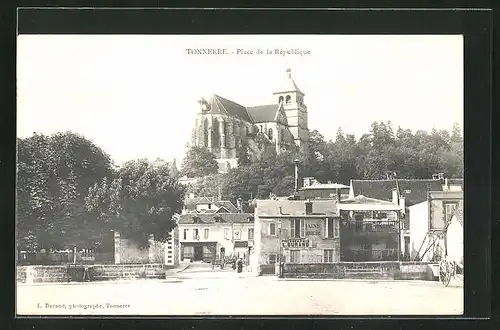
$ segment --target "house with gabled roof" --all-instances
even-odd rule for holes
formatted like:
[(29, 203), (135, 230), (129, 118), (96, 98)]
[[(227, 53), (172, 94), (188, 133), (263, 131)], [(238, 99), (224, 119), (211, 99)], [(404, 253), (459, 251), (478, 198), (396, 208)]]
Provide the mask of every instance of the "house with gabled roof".
[(219, 200), (218, 197), (209, 197), (203, 196), (201, 197), (189, 197), (184, 200), (184, 208), (183, 213), (238, 213), (240, 210), (230, 201)]
[(227, 213), (205, 212), (197, 213), (196, 212), (182, 214), (179, 219), (180, 258), (183, 260), (211, 262), (215, 259), (222, 259), (229, 256), (234, 256), (244, 258), (248, 263), (253, 245), (254, 235), (254, 215), (251, 213)]
[(237, 166), (237, 152), (240, 148), (247, 147), (252, 155), (259, 155), (265, 148), (274, 147), (278, 153), (295, 144), (301, 148), (306, 148), (308, 137), (307, 108), (304, 102), (304, 93), (299, 89), (291, 75), (291, 70), (287, 69), (282, 85), (277, 87), (273, 95), (274, 103), (247, 107), (216, 94), (203, 98), (198, 101), (200, 105), (192, 135), (192, 144), (201, 147), (205, 147), (215, 154), (219, 167), (219, 172), (223, 173)]

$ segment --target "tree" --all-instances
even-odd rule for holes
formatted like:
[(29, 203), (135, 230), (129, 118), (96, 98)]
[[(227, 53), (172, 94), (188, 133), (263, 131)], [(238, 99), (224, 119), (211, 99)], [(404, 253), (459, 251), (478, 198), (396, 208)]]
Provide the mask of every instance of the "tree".
[(110, 182), (107, 178), (92, 187), (86, 200), (88, 210), (97, 214), (108, 230), (117, 230), (126, 237), (133, 238), (140, 246), (148, 246), (150, 234), (158, 241), (164, 241), (168, 239), (170, 231), (176, 226), (173, 216), (182, 210), (185, 191), (183, 186), (170, 176), (168, 164), (149, 163), (147, 160), (141, 159), (134, 161), (130, 161), (124, 164), (120, 169), (116, 178)]
[(17, 182), (17, 238), (18, 248), (32, 250), (72, 247), (76, 244), (88, 245), (94, 243), (95, 233), (100, 226), (85, 212), (85, 199), (89, 187), (96, 181), (113, 175), (112, 163), (108, 155), (86, 138), (70, 131), (49, 136), (37, 134), (25, 139), (18, 139)]
[(204, 147), (192, 146), (188, 151), (182, 165), (181, 175), (185, 175), (189, 178), (196, 178), (205, 176), (210, 174), (214, 174), (218, 173), (219, 168), (214, 154)]
[(239, 167), (248, 165), (251, 163), (251, 159), (249, 153), (249, 148), (247, 144), (243, 142), (241, 146), (237, 149), (236, 155), (237, 159), (237, 163)]

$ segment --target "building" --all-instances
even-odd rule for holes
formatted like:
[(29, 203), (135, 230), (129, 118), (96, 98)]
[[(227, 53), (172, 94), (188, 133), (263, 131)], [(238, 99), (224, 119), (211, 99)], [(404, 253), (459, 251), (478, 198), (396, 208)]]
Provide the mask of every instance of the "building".
[(409, 208), (428, 200), (428, 192), (433, 191), (456, 191), (463, 190), (463, 179), (451, 179), (445, 178), (444, 173), (434, 174), (431, 179), (400, 179), (395, 177), (393, 173), (389, 173), (386, 180), (351, 180), (349, 194), (350, 199), (360, 195), (367, 197), (390, 202), (399, 200), (399, 197), (405, 197), (405, 208), (401, 224), (401, 244), (403, 256), (409, 260), (412, 248), (411, 245), (411, 227), (410, 222), (411, 212), (419, 212), (417, 208)]
[(221, 200), (217, 197), (197, 197), (191, 196), (186, 198), (184, 202), (184, 207), (183, 214), (190, 213), (237, 213), (241, 211), (230, 201), (225, 201)]
[(233, 255), (243, 258), (248, 262), (253, 245), (254, 233), (254, 215), (250, 213), (187, 213), (180, 216), (179, 222), (180, 246), (180, 259), (183, 261), (202, 261), (209, 262), (214, 259), (218, 259)]
[(252, 270), (257, 274), (280, 274), (279, 263), (299, 264), (310, 263), (331, 263), (340, 261), (339, 238), (339, 217), (335, 201), (329, 200), (317, 200), (311, 201), (282, 199), (284, 200), (257, 200), (255, 212), (255, 256), (252, 260)]
[(362, 195), (359, 195), (354, 198), (344, 200), (337, 204), (341, 217), (340, 234), (341, 238), (340, 241), (341, 261), (354, 261), (358, 262), (373, 261), (396, 261), (400, 260), (401, 249), (400, 242), (400, 225), (402, 210), (404, 210), (404, 196), (399, 204), (397, 200), (391, 202), (369, 198)]
[(464, 248), (463, 239), (464, 235), (463, 218), (463, 208), (457, 208), (454, 212), (448, 224), (445, 235), (445, 241), (447, 256), (449, 260), (455, 261), (463, 265), (464, 255)]
[(439, 261), (443, 255), (444, 251), (444, 231), (448, 222), (449, 222), (456, 209), (463, 209), (463, 191), (459, 190), (449, 190), (442, 191), (432, 191), (428, 192), (426, 201), (410, 206), (410, 219), (409, 217), (411, 231), (410, 240), (410, 256), (412, 260), (433, 261)]
[(205, 147), (216, 155), (220, 172), (226, 172), (229, 168), (237, 166), (237, 152), (242, 147), (248, 147), (251, 153), (259, 154), (265, 146), (276, 148), (277, 153), (295, 144), (304, 150), (307, 146), (308, 136), (308, 118), (307, 107), (304, 103), (304, 94), (297, 86), (291, 75), (291, 70), (287, 69), (282, 86), (278, 86), (273, 94), (274, 101), (272, 104), (249, 107), (244, 106), (215, 94), (206, 99), (202, 98), (199, 102), (200, 105), (192, 135), (192, 145)]
[(299, 198), (304, 200), (311, 199), (329, 199), (340, 200), (349, 198), (349, 194), (350, 186), (329, 182), (325, 183), (321, 183), (312, 177), (307, 177), (303, 179), (303, 185), (298, 191)]

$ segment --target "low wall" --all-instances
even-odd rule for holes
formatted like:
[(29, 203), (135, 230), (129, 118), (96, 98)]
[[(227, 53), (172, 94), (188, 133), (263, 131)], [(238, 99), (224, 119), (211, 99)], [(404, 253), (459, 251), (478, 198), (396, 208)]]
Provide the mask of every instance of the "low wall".
[(17, 282), (29, 284), (36, 283), (59, 282), (83, 281), (85, 270), (87, 268), (86, 280), (95, 281), (115, 280), (124, 279), (153, 278), (159, 279), (164, 278), (166, 270), (174, 267), (161, 264), (119, 264), (117, 265), (78, 265), (56, 266), (19, 266), (16, 268), (17, 272)]
[(429, 266), (425, 263), (399, 262), (340, 262), (338, 263), (324, 263), (302, 264), (284, 264), (283, 269), (283, 277), (292, 278), (321, 278), (344, 279), (352, 279), (356, 278), (365, 279), (389, 279), (412, 280), (433, 280), (432, 273)]

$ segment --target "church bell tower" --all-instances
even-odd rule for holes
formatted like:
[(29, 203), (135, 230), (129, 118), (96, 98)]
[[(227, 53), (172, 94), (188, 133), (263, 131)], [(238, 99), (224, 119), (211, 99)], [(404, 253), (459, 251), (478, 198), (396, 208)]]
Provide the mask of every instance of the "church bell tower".
[(291, 132), (297, 145), (299, 146), (302, 151), (305, 151), (307, 147), (308, 135), (308, 118), (307, 107), (304, 102), (304, 98), (305, 94), (299, 89), (292, 77), (291, 69), (287, 69), (283, 80), (277, 91), (273, 93), (278, 103), (282, 103), (286, 114), (290, 132)]

